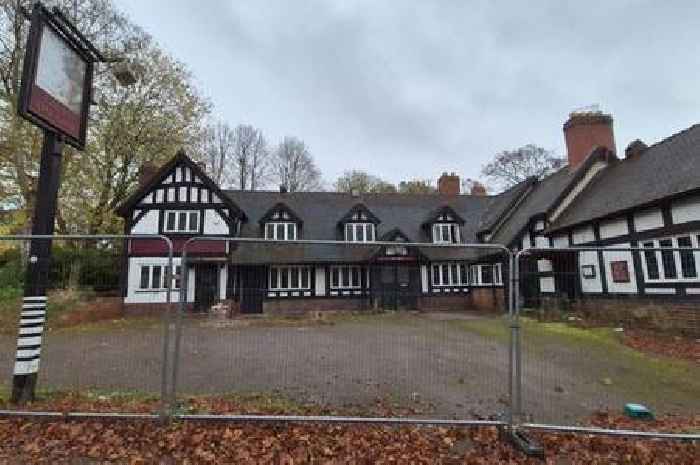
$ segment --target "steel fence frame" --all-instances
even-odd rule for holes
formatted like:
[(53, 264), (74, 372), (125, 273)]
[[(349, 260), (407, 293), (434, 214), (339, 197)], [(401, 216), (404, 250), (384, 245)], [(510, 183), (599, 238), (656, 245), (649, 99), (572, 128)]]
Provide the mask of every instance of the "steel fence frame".
[[(513, 388), (519, 384), (513, 381), (515, 358), (511, 356), (509, 360), (508, 380), (509, 392), (509, 400), (505, 421), (423, 419), (413, 418), (387, 417), (383, 418), (361, 417), (270, 415), (190, 415), (186, 414), (174, 415), (173, 418), (185, 420), (209, 420), (243, 422), (257, 421), (262, 422), (293, 422), (338, 423), (393, 424), (438, 425), (481, 427), (486, 426), (515, 427), (512, 409), (514, 392)], [(511, 338), (516, 340), (514, 333), (517, 329), (512, 322), (514, 316), (513, 297), (514, 272), (513, 268), (514, 256), (513, 252), (502, 244), (444, 244), (384, 241), (364, 242), (353, 242), (334, 240), (275, 240), (260, 238), (252, 238), (209, 236), (196, 236), (187, 240), (182, 246), (180, 266), (183, 274), (187, 273), (188, 259), (187, 248), (192, 244), (198, 242), (257, 243), (285, 245), (300, 244), (315, 244), (362, 248), (400, 245), (404, 247), (427, 247), (431, 248), (493, 250), (504, 254), (505, 262), (509, 264), (507, 281), (508, 297), (508, 313), (511, 324)], [(182, 333), (182, 316), (184, 315), (187, 298), (188, 279), (182, 279), (179, 303), (175, 321), (176, 333), (175, 337), (171, 389), (168, 398), (169, 409), (172, 413), (176, 407), (176, 401)]]
[[(78, 234), (59, 234), (55, 235), (0, 235), (0, 242), (7, 241), (13, 241), (17, 242), (39, 240), (73, 240), (80, 241), (103, 240), (161, 240), (167, 247), (167, 272), (164, 278), (167, 284), (165, 289), (167, 309), (163, 319), (163, 343), (161, 355), (161, 372), (160, 407), (158, 418), (165, 421), (170, 415), (166, 401), (168, 389), (167, 380), (170, 349), (170, 330), (172, 314), (170, 307), (171, 301), (171, 291), (173, 272), (173, 245), (171, 239), (164, 235), (156, 234), (135, 234), (129, 235), (107, 234), (90, 235)], [(0, 412), (0, 416), (36, 416), (36, 412), (6, 410)], [(117, 414), (104, 414), (107, 418), (122, 415), (126, 418), (134, 418), (134, 414), (121, 413)], [(81, 413), (60, 414), (84, 417), (91, 414)], [(51, 416), (50, 412), (44, 412), (45, 416)], [(122, 253), (127, 253), (125, 249)]]
[(570, 433), (615, 436), (633, 438), (689, 440), (700, 440), (700, 433), (667, 433), (656, 431), (621, 430), (606, 428), (556, 425), (522, 421), (522, 335), (520, 329), (519, 319), (521, 307), (521, 288), (520, 284), (521, 274), (520, 266), (522, 258), (534, 253), (563, 252), (629, 252), (632, 256), (636, 253), (641, 256), (644, 252), (671, 251), (700, 252), (700, 248), (660, 247), (618, 247), (614, 246), (582, 246), (560, 247), (535, 247), (519, 250), (513, 255), (514, 265), (514, 278), (513, 289), (515, 293), (514, 303), (514, 319), (517, 323), (516, 339), (513, 343), (516, 358), (515, 367), (516, 374), (515, 381), (516, 385), (514, 389), (515, 403), (513, 408), (515, 419), (512, 424), (513, 428), (535, 431), (544, 431), (563, 434)]

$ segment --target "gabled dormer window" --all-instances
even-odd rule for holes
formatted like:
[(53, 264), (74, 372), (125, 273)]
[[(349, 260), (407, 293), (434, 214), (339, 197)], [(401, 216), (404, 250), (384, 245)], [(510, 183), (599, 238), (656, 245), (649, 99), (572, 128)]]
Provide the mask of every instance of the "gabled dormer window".
[(460, 243), (460, 236), (459, 225), (456, 223), (434, 223), (433, 226), (433, 243)]
[(376, 227), (379, 222), (378, 218), (371, 213), (363, 204), (356, 204), (339, 222), (339, 227), (342, 228), (344, 240), (352, 242), (372, 242), (376, 240)]
[(375, 239), (375, 225), (372, 223), (345, 223), (345, 240), (355, 242), (373, 242)]
[(299, 232), (301, 221), (295, 213), (284, 204), (278, 204), (271, 208), (267, 213), (260, 221), (264, 231), (264, 238), (272, 240), (295, 240), (299, 238)]
[(458, 215), (449, 206), (445, 206), (433, 213), (424, 224), (434, 243), (461, 243), (460, 227), (466, 222)]

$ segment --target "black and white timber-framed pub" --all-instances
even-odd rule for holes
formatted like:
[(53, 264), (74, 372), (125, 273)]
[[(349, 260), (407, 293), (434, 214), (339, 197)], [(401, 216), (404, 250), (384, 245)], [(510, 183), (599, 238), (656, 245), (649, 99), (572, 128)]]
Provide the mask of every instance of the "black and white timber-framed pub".
[[(184, 241), (193, 236), (248, 237), (286, 241), (298, 239), (335, 240), (366, 244), (361, 247), (314, 244), (200, 242), (187, 251), (193, 265), (187, 277), (188, 307), (205, 311), (217, 302), (231, 303), (242, 313), (383, 308), (400, 309), (501, 309), (505, 305), (503, 287), (507, 272), (504, 257), (474, 250), (405, 246), (401, 243), (500, 243), (512, 249), (584, 246), (697, 248), (700, 244), (700, 125), (694, 125), (650, 146), (639, 140), (632, 141), (621, 156), (616, 151), (612, 116), (598, 112), (572, 113), (563, 126), (569, 164), (543, 179), (528, 179), (497, 195), (488, 195), (478, 183), (468, 194), (460, 193), (460, 178), (453, 173), (440, 176), (436, 194), (366, 194), (326, 192), (242, 191), (220, 189), (195, 162), (181, 152), (162, 167), (142, 166), (138, 188), (117, 210), (125, 222), (125, 234), (164, 234), (173, 239), (175, 275), (172, 302), (178, 299), (180, 283), (180, 254)], [(529, 271), (526, 300), (545, 295), (564, 295), (570, 298), (626, 297), (685, 302), (700, 299), (700, 251), (573, 252), (564, 261), (559, 253), (541, 257)], [(166, 302), (165, 279), (166, 254), (162, 241), (130, 240), (125, 257), (123, 296), (127, 311), (149, 311)], [(377, 240), (396, 242), (396, 246), (382, 247), (370, 245)]]

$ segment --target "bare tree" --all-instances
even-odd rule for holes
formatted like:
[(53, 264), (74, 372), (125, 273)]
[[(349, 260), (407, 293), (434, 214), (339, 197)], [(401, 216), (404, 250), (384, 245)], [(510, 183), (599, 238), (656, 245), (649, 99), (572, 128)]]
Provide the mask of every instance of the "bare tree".
[(497, 188), (506, 189), (533, 176), (541, 178), (555, 171), (563, 166), (564, 160), (555, 156), (553, 152), (532, 144), (529, 144), (514, 150), (504, 151), (496, 155), (493, 161), (485, 165), (482, 169), (482, 174), (488, 178)]
[(267, 167), (268, 150), (266, 141), (261, 130), (256, 128), (251, 125), (244, 125), (240, 124), (234, 130), (234, 155), (237, 187), (242, 190), (255, 190), (263, 183)]
[(416, 180), (402, 181), (399, 183), (398, 190), (400, 193), (411, 194), (433, 194), (437, 192), (437, 189), (433, 186), (431, 181), (427, 180), (415, 179)]
[(273, 167), (273, 174), (276, 181), (278, 181), (280, 186), (285, 188), (290, 192), (317, 190), (321, 188), (321, 174), (303, 141), (295, 137), (287, 136), (283, 140), (278, 146), (274, 154)]
[(223, 187), (228, 187), (231, 182), (231, 167), (233, 160), (234, 146), (235, 144), (234, 133), (227, 123), (223, 122), (217, 122), (206, 127), (204, 131), (204, 137), (202, 153), (207, 172), (214, 182)]

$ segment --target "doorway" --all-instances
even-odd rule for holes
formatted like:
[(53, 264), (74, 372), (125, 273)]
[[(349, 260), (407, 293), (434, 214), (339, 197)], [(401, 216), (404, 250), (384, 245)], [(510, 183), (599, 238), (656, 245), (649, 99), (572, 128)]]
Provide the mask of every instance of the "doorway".
[(218, 268), (217, 264), (206, 263), (194, 264), (195, 279), (194, 306), (194, 310), (200, 312), (207, 312), (218, 300), (219, 291)]
[(382, 264), (377, 266), (374, 283), (378, 281), (379, 285), (375, 287), (375, 293), (379, 298), (379, 303), (382, 308), (393, 310), (416, 310), (420, 288), (420, 275), (418, 266), (405, 264)]
[(241, 313), (250, 314), (263, 313), (263, 303), (265, 294), (267, 290), (267, 271), (265, 266), (243, 266), (239, 268), (240, 288), (240, 309)]

